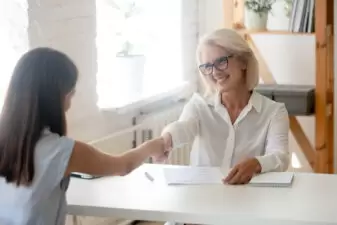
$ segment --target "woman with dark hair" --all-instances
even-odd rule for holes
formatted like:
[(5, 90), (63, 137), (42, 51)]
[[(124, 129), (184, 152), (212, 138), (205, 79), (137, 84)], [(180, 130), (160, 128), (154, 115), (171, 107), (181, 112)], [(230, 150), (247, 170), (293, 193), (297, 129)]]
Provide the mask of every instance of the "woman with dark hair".
[(117, 175), (124, 176), (139, 166), (149, 157), (157, 159), (166, 159), (166, 153), (163, 138), (153, 139), (119, 156), (113, 156), (105, 154), (86, 144), (66, 137), (66, 118), (65, 113), (70, 107), (72, 98), (74, 94), (78, 75), (77, 69), (73, 62), (63, 53), (49, 48), (37, 48), (26, 53), (17, 64), (11, 79), (0, 119), (0, 225), (22, 225), (55, 224), (59, 225), (65, 223), (66, 207), (65, 192), (69, 182), (69, 175), (73, 172), (78, 172), (104, 176)]

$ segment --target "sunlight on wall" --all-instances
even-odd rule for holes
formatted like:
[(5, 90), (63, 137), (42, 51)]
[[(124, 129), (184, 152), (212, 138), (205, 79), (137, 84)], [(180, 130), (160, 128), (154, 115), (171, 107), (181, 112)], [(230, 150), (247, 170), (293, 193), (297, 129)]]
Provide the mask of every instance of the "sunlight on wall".
[[(124, 17), (123, 10), (117, 7), (118, 0), (112, 1), (101, 1), (96, 1), (97, 21), (97, 34), (96, 38), (98, 71), (97, 78), (98, 105), (100, 108), (121, 107), (136, 101), (172, 90), (179, 86), (183, 83), (182, 65), (181, 28), (181, 2), (177, 0), (164, 1), (148, 0), (135, 1), (140, 4), (140, 11), (126, 20)], [(127, 41), (131, 43), (131, 49), (127, 55), (117, 56), (116, 55)], [(121, 38), (121, 34), (126, 36)]]
[(13, 0), (7, 1), (1, 0), (0, 3), (0, 50), (0, 58), (3, 62), (0, 67), (1, 72), (0, 79), (0, 109), (2, 109), (3, 103), (14, 66), (23, 53), (27, 51), (28, 47), (28, 18), (27, 9), (28, 5), (26, 0)]
[(292, 152), (291, 157), (291, 164), (293, 168), (297, 169), (302, 168), (302, 164), (300, 163), (299, 158), (298, 158), (296, 153), (294, 152)]

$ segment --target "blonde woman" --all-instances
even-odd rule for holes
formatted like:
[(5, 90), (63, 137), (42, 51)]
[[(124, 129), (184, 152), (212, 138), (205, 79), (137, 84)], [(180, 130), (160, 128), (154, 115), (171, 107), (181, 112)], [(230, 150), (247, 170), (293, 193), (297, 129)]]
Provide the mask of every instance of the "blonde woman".
[(224, 177), (224, 182), (230, 184), (244, 184), (250, 181), (254, 174), (272, 171), (287, 171), (289, 161), (288, 146), (288, 137), (289, 125), (288, 114), (284, 104), (275, 102), (254, 91), (259, 79), (258, 63), (252, 51), (243, 38), (233, 30), (227, 29), (219, 29), (202, 38), (197, 49), (197, 59), (201, 77), (206, 88), (205, 95), (195, 94), (185, 106), (179, 120), (167, 126), (162, 133), (167, 145), (175, 149), (185, 144), (193, 143), (190, 159), (190, 164), (194, 166), (217, 166), (230, 170), (229, 176)]

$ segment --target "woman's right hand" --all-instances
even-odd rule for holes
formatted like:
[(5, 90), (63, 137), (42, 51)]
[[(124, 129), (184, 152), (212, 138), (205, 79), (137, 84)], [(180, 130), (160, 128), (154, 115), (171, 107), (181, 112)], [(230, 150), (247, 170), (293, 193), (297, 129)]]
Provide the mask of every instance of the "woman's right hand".
[(161, 162), (165, 161), (168, 157), (169, 153), (170, 150), (165, 148), (165, 141), (163, 137), (159, 137), (148, 141), (145, 143), (146, 147), (150, 152), (151, 157), (152, 157), (155, 162)]
[(173, 146), (172, 141), (172, 137), (170, 133), (164, 133), (162, 136), (164, 140), (164, 144), (165, 148), (167, 151), (171, 151)]

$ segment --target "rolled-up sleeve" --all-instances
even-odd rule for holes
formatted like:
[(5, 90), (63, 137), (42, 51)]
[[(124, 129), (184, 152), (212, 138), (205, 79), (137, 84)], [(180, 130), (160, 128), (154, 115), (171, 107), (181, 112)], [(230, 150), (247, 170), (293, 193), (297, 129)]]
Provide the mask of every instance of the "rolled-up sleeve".
[(276, 171), (280, 172), (288, 169), (289, 161), (290, 161), (288, 141), (289, 127), (289, 120), (288, 113), (283, 103), (276, 112), (272, 118), (268, 129), (266, 142), (265, 149), (265, 154), (262, 156), (256, 156), (262, 168), (261, 173), (265, 172)]
[(189, 144), (193, 142), (195, 137), (199, 132), (199, 123), (200, 125), (198, 114), (195, 106), (195, 102), (193, 96), (190, 101), (185, 105), (181, 114), (178, 121), (172, 122), (174, 123), (169, 124), (163, 129), (162, 134), (167, 133), (169, 133), (172, 137), (172, 147), (173, 149), (181, 147), (186, 144)]

